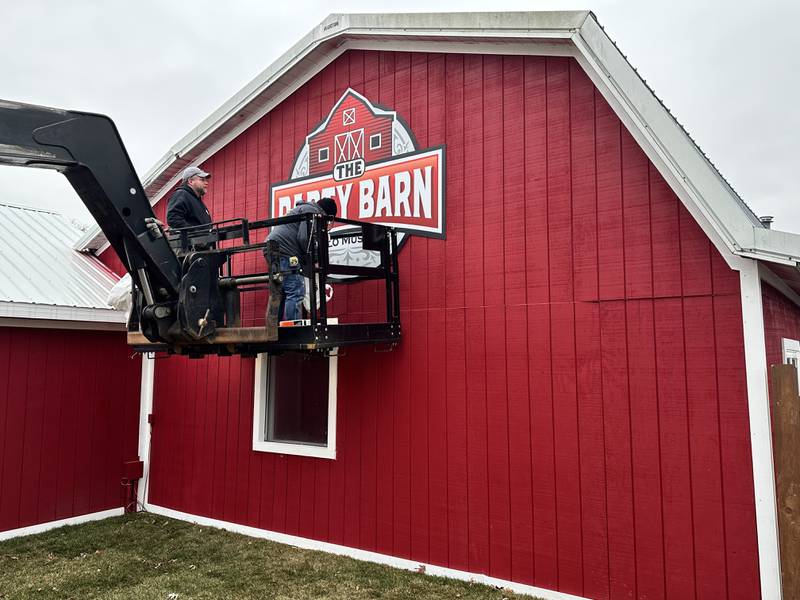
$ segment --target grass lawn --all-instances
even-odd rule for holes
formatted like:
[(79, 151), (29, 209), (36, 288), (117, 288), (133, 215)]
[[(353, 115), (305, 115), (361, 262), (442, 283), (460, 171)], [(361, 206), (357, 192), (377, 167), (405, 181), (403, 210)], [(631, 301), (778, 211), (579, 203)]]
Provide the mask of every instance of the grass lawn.
[(397, 599), (532, 599), (496, 588), (416, 573), (320, 552), (309, 551), (211, 528), (203, 527), (147, 513), (139, 513), (75, 526), (64, 527), (41, 534), (0, 542), (0, 599), (83, 599), (87, 598), (183, 600), (196, 599), (287, 599), (298, 600), (316, 598), (349, 600), (378, 598)]

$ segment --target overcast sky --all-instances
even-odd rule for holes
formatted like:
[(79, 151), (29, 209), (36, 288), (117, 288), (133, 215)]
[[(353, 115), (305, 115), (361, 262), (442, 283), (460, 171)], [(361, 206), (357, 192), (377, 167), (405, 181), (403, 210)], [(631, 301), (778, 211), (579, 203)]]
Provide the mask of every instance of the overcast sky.
[[(458, 0), (388, 2), (379, 0), (328, 2), (297, 0), (291, 2), (195, 0), (191, 2), (152, 1), (31, 0), (4, 4), (0, 32), (4, 50), (0, 65), (0, 98), (109, 115), (114, 119), (141, 177), (169, 148), (332, 12), (383, 12), (440, 10), (445, 11), (592, 9), (610, 36), (756, 214), (776, 216), (775, 228), (800, 233), (800, 196), (796, 184), (800, 163), (800, 115), (796, 103), (800, 86), (800, 57), (793, 28), (800, 18), (800, 2), (785, 0), (740, 3), (678, 0), (660, 2), (595, 0), (591, 3), (566, 1)], [(91, 218), (62, 175), (50, 171), (0, 167), (0, 202), (45, 207), (89, 223)]]

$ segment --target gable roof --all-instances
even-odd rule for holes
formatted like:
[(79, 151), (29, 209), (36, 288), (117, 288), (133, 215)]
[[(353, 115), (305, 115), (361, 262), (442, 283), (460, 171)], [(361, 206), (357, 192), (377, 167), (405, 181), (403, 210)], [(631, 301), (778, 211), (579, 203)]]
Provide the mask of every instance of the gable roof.
[[(800, 235), (766, 229), (621, 53), (590, 11), (558, 12), (372, 14), (332, 14), (234, 96), (178, 142), (146, 173), (143, 184), (153, 205), (173, 187), (185, 166), (203, 162), (267, 113), (344, 52), (353, 49), (464, 53), (569, 56), (576, 59), (701, 227), (731, 264), (737, 255), (795, 267), (800, 256)], [(80, 249), (104, 250), (108, 245), (98, 227), (93, 229), (77, 242)]]
[(8, 204), (0, 204), (0, 317), (124, 323), (124, 314), (109, 307), (105, 302), (116, 279), (97, 258), (72, 249), (83, 233), (58, 213)]

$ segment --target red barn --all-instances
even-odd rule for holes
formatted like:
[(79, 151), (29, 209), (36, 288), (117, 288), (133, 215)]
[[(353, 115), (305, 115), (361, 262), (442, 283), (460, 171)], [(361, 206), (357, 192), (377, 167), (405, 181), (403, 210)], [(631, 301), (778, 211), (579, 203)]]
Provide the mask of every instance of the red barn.
[[(144, 182), (160, 217), (184, 167), (198, 163), (214, 175), (206, 200), (215, 219), (268, 217), (272, 185), (327, 176), (340, 208), (368, 212), (377, 221), (401, 213), (410, 223), (443, 215), (433, 237), (410, 236), (400, 252), (403, 340), (391, 353), (361, 347), (311, 364), (288, 357), (145, 360), (142, 413), (153, 425), (140, 433), (140, 453), (147, 465), (141, 497), (150, 510), (311, 547), (451, 576), (477, 578), (549, 598), (779, 598), (781, 591), (767, 377), (767, 362), (780, 362), (800, 336), (800, 278), (796, 274), (800, 236), (768, 230), (740, 199), (609, 39), (590, 12), (569, 13), (332, 15), (166, 154)], [(341, 322), (361, 320), (381, 309), (380, 290), (371, 283), (338, 284), (330, 310)], [(121, 264), (98, 235), (85, 242), (116, 273)], [(244, 314), (245, 325), (262, 319), (264, 296), (254, 295)], [(392, 112), (392, 140), (409, 144), (384, 155)], [(380, 147), (356, 133), (363, 117)], [(355, 243), (342, 251), (358, 259)], [(351, 171), (335, 167), (361, 160)]]

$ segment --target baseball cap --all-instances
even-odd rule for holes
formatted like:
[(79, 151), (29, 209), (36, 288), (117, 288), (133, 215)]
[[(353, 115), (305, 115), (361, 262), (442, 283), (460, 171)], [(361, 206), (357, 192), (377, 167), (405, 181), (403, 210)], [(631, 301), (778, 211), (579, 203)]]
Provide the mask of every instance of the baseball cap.
[(192, 166), (185, 169), (182, 174), (182, 181), (184, 182), (188, 181), (191, 177), (198, 176), (205, 178), (209, 178), (210, 174), (197, 167)]

